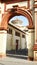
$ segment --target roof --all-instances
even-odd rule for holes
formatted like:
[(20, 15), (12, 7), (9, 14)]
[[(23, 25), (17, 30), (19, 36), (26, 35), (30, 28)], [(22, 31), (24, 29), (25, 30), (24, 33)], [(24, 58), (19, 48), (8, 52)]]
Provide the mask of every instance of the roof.
[(26, 34), (25, 31), (23, 31), (19, 28), (13, 24), (11, 23), (9, 23), (7, 24), (14, 28), (24, 33), (25, 34)]
[(19, 24), (17, 23), (21, 24), (24, 23), (22, 21), (17, 18), (16, 19), (11, 21), (11, 23), (15, 24)]

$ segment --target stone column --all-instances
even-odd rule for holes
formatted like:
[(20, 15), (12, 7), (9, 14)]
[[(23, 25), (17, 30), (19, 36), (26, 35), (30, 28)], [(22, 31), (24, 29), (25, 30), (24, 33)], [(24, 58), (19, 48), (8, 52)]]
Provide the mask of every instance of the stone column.
[(27, 35), (27, 42), (28, 54), (28, 58), (29, 60), (33, 60), (33, 52), (34, 40), (34, 29), (29, 29)]
[[(1, 26), (1, 22), (4, 22), (2, 20), (2, 16), (4, 13), (4, 3), (0, 3), (0, 9), (1, 7), (0, 14), (0, 57), (6, 56), (6, 47), (7, 35), (7, 29), (5, 29)], [(3, 24), (2, 23), (2, 25), (3, 25)], [(5, 24), (4, 23), (4, 25), (5, 25)]]
[(35, 42), (34, 46), (33, 51), (34, 49), (34, 60), (37, 60), (37, 8), (36, 4), (37, 6), (37, 1), (35, 1), (34, 5), (35, 9), (34, 7), (35, 11), (35, 40), (34, 44)]
[(35, 42), (37, 45), (37, 12), (35, 12)]
[(12, 49), (15, 50), (16, 48), (15, 36), (15, 30), (13, 28), (12, 33)]
[(22, 33), (20, 33), (20, 49), (23, 49), (21, 48), (22, 38)]
[(6, 48), (7, 36), (7, 31), (4, 30), (0, 30), (0, 57), (6, 56)]
[(30, 9), (32, 13), (33, 25), (35, 28), (35, 20), (34, 22), (35, 17), (34, 12), (35, 14), (34, 9), (35, 11), (34, 6), (34, 0), (30, 0)]

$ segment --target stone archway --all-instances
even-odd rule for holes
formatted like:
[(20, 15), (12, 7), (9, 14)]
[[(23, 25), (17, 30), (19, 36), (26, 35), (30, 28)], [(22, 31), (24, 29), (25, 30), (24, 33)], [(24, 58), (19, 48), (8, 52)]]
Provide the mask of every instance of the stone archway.
[[(9, 10), (4, 13), (2, 18), (1, 27), (0, 29), (7, 30), (7, 26), (10, 19), (15, 16), (17, 15), (17, 16), (21, 15), (26, 17), (28, 19), (29, 23), (28, 29), (29, 28), (33, 29), (34, 25), (33, 27), (33, 23), (32, 14), (26, 9), (18, 7), (14, 7), (14, 8)], [(33, 30), (31, 32), (30, 30), (28, 34), (30, 35), (30, 34), (34, 35), (32, 34)], [(29, 52), (32, 51), (32, 49), (30, 49)], [(32, 37), (30, 36), (29, 36), (30, 38)], [(33, 52), (31, 52), (31, 53), (32, 53)]]
[(21, 15), (26, 17), (29, 21), (29, 26), (27, 27), (32, 28), (33, 28), (33, 23), (32, 16), (30, 12), (23, 8), (17, 7), (12, 8), (14, 9), (10, 9), (10, 11), (5, 12), (2, 19), (1, 25), (1, 29), (7, 29), (7, 25), (10, 19), (15, 16), (18, 15), (18, 16)]

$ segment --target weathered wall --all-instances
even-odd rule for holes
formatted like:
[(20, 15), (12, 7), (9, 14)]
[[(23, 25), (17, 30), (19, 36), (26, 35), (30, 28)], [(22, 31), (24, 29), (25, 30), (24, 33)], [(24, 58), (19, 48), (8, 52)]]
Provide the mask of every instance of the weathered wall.
[(26, 42), (25, 38), (22, 38), (21, 42), (22, 41), (21, 45), (21, 49), (25, 49), (26, 47), (25, 40)]
[[(18, 40), (18, 49), (25, 49), (26, 45), (25, 44), (25, 40), (26, 42), (25, 38), (22, 38), (23, 33), (22, 32), (17, 30), (18, 29), (14, 29), (14, 28), (9, 26), (9, 28), (13, 29), (12, 30), (12, 34), (7, 34), (7, 50), (13, 50), (11, 49), (15, 50), (16, 48), (16, 40)], [(15, 33), (16, 31), (20, 33), (20, 36), (16, 36)], [(21, 35), (21, 33), (22, 33), (22, 34)], [(25, 34), (24, 33), (24, 35), (25, 35)]]
[(7, 32), (5, 30), (1, 30), (3, 31), (0, 31), (0, 56), (7, 54), (6, 53), (6, 49), (7, 37)]
[(7, 34), (7, 41), (6, 46), (6, 50), (11, 50), (12, 48), (12, 35), (11, 34)]
[(33, 56), (33, 48), (35, 40), (35, 37), (34, 32), (35, 34), (34, 29), (29, 29), (26, 36), (26, 39), (28, 51), (28, 56), (32, 58)]
[(34, 40), (35, 42), (34, 38), (35, 40), (34, 32), (35, 34), (34, 29), (30, 29), (25, 33), (27, 33), (26, 36), (27, 47), (28, 49), (32, 49), (33, 48)]

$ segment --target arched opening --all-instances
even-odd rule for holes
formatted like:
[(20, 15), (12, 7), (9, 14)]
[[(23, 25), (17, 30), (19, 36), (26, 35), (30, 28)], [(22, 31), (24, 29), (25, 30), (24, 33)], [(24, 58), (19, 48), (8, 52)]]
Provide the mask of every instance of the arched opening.
[[(20, 24), (22, 25), (18, 24), (21, 26), (29, 26), (29, 22), (27, 18), (21, 15), (17, 16), (15, 16), (11, 18), (9, 22), (13, 23), (13, 21), (17, 20), (17, 19), (23, 22)], [(19, 21), (19, 23), (20, 23), (20, 22)]]
[[(33, 28), (34, 27), (33, 24), (32, 16), (30, 12), (24, 9), (18, 7), (17, 9), (17, 7), (12, 9), (11, 10), (6, 12), (3, 17), (2, 20), (1, 25), (1, 29), (6, 29), (7, 31), (7, 27), (9, 26), (7, 26), (11, 18), (15, 17), (16, 16), (21, 16), (19, 15), (24, 16), (25, 19), (26, 17), (29, 23), (28, 28)], [(17, 32), (17, 31), (15, 32), (18, 34), (15, 35), (18, 35), (19, 37), (22, 36), (18, 33)], [(8, 33), (12, 34), (12, 32), (9, 28), (9, 30), (10, 32)], [(13, 34), (15, 34), (14, 29), (13, 27), (13, 31), (14, 33)], [(22, 35), (23, 38), (26, 38), (24, 37), (26, 36)], [(22, 49), (24, 47), (24, 43), (23, 45)], [(14, 45), (13, 48), (14, 49), (15, 49)], [(24, 41), (23, 39), (22, 43)], [(18, 50), (20, 48), (19, 46)], [(21, 32), (23, 32), (22, 30)], [(20, 31), (20, 30), (19, 29), (19, 31)], [(16, 39), (17, 39), (17, 38), (16, 37)], [(18, 41), (19, 41), (19, 40), (18, 39)], [(13, 42), (14, 44), (14, 41)], [(11, 50), (11, 47), (10, 48)]]
[(33, 27), (33, 22), (31, 13), (24, 9), (23, 11), (23, 9), (18, 7), (19, 8), (15, 7), (17, 8), (14, 8), (9, 11), (5, 13), (2, 19), (1, 26), (1, 28), (6, 29), (7, 29), (7, 25), (9, 21), (12, 17), (21, 15), (25, 17), (29, 20), (29, 26), (27, 27), (33, 28), (34, 26)]
[[(18, 28), (26, 33), (27, 27), (28, 25), (29, 27), (29, 22), (27, 18), (21, 15), (17, 16), (12, 17), (9, 21), (9, 25), (10, 23), (13, 27), (13, 25), (17, 28)], [(16, 40), (15, 38), (16, 42), (15, 40), (16, 48), (16, 52), (18, 49), (19, 45), (19, 41), (20, 37), (19, 36), (19, 40), (17, 36), (16, 35), (17, 38)], [(27, 43), (24, 43), (26, 47), (27, 49)], [(23, 39), (25, 42), (27, 41)], [(24, 33), (23, 37), (25, 35), (26, 36)], [(19, 33), (15, 34), (17, 35)], [(18, 30), (17, 31), (18, 33)], [(12, 33), (13, 35), (13, 32)], [(20, 31), (20, 33), (21, 33), (21, 32)]]

